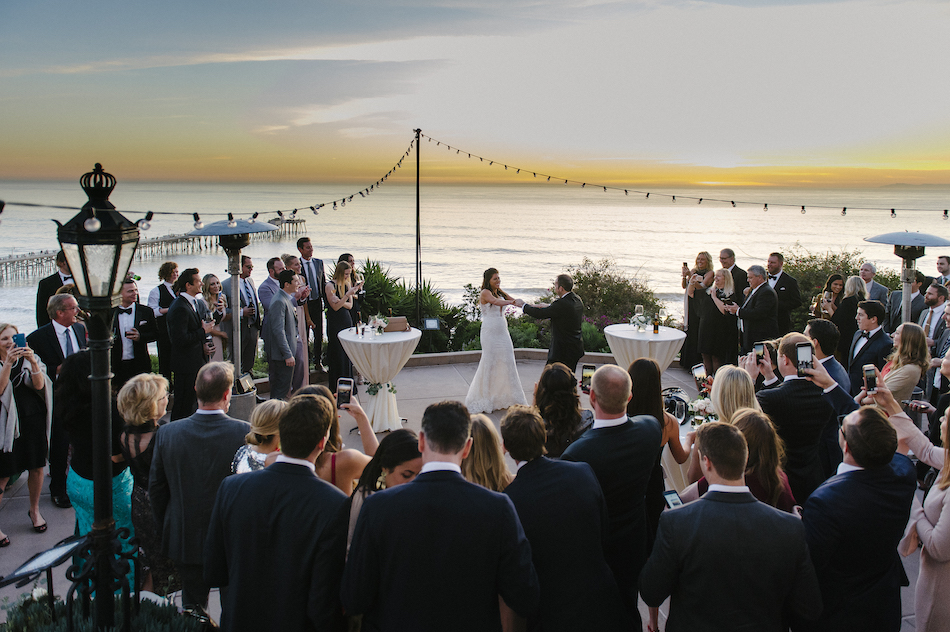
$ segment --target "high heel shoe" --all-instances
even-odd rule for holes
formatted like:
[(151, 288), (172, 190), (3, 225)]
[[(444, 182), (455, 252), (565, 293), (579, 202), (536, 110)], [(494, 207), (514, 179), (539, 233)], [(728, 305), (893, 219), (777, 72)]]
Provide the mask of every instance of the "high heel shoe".
[[(39, 533), (43, 533), (47, 531), (48, 527), (48, 523), (44, 522), (43, 524), (39, 525), (33, 525), (34, 532)], [(33, 521), (32, 516), (30, 511), (28, 511), (28, 516), (32, 524)]]

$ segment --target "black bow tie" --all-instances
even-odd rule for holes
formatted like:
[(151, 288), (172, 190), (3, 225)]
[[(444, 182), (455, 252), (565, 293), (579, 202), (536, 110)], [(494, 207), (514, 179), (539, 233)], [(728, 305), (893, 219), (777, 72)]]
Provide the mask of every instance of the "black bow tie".
[(66, 275), (68, 276), (64, 276), (63, 279), (64, 282), (73, 280), (73, 278), (74, 277)]
[(131, 315), (134, 308), (130, 307), (126, 309), (120, 308), (118, 310), (120, 313), (127, 314)]
[(768, 279), (771, 280), (776, 280), (778, 277), (778, 275), (768, 275)]
[(870, 332), (864, 331), (861, 332), (861, 337), (865, 339), (869, 339), (870, 335)]

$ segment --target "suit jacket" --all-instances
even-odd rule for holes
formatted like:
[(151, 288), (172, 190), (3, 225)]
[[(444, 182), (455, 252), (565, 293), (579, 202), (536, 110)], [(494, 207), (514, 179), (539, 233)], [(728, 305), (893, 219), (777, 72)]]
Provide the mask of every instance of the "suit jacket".
[(896, 453), (891, 462), (885, 466), (838, 474), (824, 482), (808, 500), (803, 509), (803, 522), (809, 548), (821, 588), (824, 611), (819, 621), (800, 628), (812, 630), (899, 630), (901, 626), (900, 586), (904, 577), (902, 564), (897, 549), (909, 517), (916, 486), (916, 469), (906, 456)]
[(298, 327), (296, 308), (292, 299), (287, 293), (281, 290), (274, 297), (270, 304), (268, 315), (265, 321), (262, 333), (265, 345), (265, 358), (269, 361), (281, 361), (294, 357), (297, 346)]
[[(837, 411), (833, 411), (831, 417), (822, 430), (822, 437), (819, 446), (819, 457), (822, 467), (823, 479), (826, 479), (834, 474), (843, 457), (838, 437)], [(834, 356), (830, 356), (823, 364), (824, 367), (841, 388), (834, 390), (847, 394), (850, 390), (850, 380), (847, 372)], [(827, 402), (828, 397), (824, 397)]]
[(777, 320), (779, 335), (783, 335), (791, 330), (791, 321), (790, 312), (802, 305), (802, 298), (797, 280), (783, 271), (778, 277), (773, 290), (776, 294), (777, 300)]
[(524, 306), (524, 312), (530, 316), (540, 319), (551, 319), (552, 336), (547, 363), (561, 362), (574, 371), (578, 362), (584, 354), (581, 327), (584, 308), (582, 301), (574, 292), (569, 292), (546, 307), (537, 307), (529, 305)]
[[(158, 332), (153, 311), (140, 303), (134, 303), (132, 307), (133, 325), (140, 335), (139, 340), (133, 342), (133, 375), (151, 372), (151, 361), (147, 347), (148, 343), (157, 340)], [(113, 335), (112, 362), (113, 370), (122, 360), (123, 346), (122, 334), (119, 328), (119, 308), (115, 307), (113, 311), (113, 320), (112, 325)]]
[(153, 513), (160, 534), (162, 553), (178, 563), (202, 564), (206, 538), (216, 494), (221, 483), (231, 472), (231, 463), (236, 452), (244, 443), (251, 426), (246, 422), (231, 418), (221, 411), (209, 414), (198, 411), (194, 415), (160, 426), (154, 438), (154, 450), (149, 477), (149, 495)]
[[(193, 309), (188, 299), (180, 295), (175, 300), (169, 308), (166, 317), (169, 339), (171, 343), (171, 368), (174, 372), (183, 374), (196, 375), (198, 370), (207, 362), (204, 350), (206, 335), (202, 327), (202, 321), (197, 311)], [(201, 301), (195, 303), (201, 308)]]
[[(902, 311), (902, 290), (896, 290), (891, 293), (887, 305), (886, 303), (885, 330), (889, 333), (893, 333), (899, 325), (904, 322)], [(922, 292), (918, 292), (917, 296), (912, 299), (911, 306), (911, 315), (910, 322), (918, 323), (920, 315), (926, 308), (925, 300)]]
[[(46, 366), (47, 374), (55, 381), (59, 368), (65, 358), (55, 331), (54, 325), (50, 322), (31, 333), (26, 338), (28, 345), (40, 358)], [(76, 322), (71, 326), (81, 349), (87, 349), (87, 334), (84, 324)]]
[(591, 468), (585, 463), (574, 463), (540, 457), (523, 465), (514, 480), (504, 491), (514, 504), (531, 547), (532, 557), (541, 588), (540, 604), (537, 615), (529, 619), (529, 630), (576, 632), (585, 629), (603, 631), (629, 629), (630, 624), (624, 611), (615, 579), (604, 558), (604, 545), (607, 535), (608, 515), (603, 493)]
[[(945, 329), (941, 335), (936, 341), (932, 354), (932, 358), (945, 358), (948, 350), (950, 350), (950, 330)], [(933, 394), (935, 377), (940, 368), (930, 368), (925, 375), (925, 396), (930, 401)], [(946, 378), (941, 377), (941, 385), (945, 385)], [(938, 393), (945, 389), (939, 388)]]
[(363, 614), (363, 630), (389, 630), (481, 632), (501, 630), (498, 595), (520, 616), (533, 615), (539, 600), (538, 579), (531, 561), (531, 549), (510, 498), (467, 482), (455, 471), (433, 471), (420, 474), (414, 481), (368, 496), (360, 512), (342, 580), (342, 600), (348, 614)]
[(640, 576), (641, 595), (648, 606), (659, 607), (667, 597), (672, 596), (666, 631), (725, 630), (786, 631), (788, 615), (793, 613), (804, 619), (816, 619), (821, 611), (821, 595), (800, 519), (758, 501), (749, 492), (737, 493), (711, 491), (694, 502), (661, 514), (653, 551)]
[(742, 296), (743, 290), (749, 286), (747, 274), (746, 270), (742, 269), (738, 265), (734, 265), (731, 272), (733, 278), (736, 296)]
[(787, 461), (785, 471), (797, 503), (802, 504), (825, 478), (819, 454), (819, 446), (825, 426), (836, 419), (833, 408), (823, 397), (822, 389), (810, 381), (803, 379), (792, 379), (772, 388), (759, 391), (756, 396), (764, 412), (769, 415), (779, 435), (784, 441)]
[(826, 370), (831, 376), (846, 392), (850, 392), (850, 381), (847, 370), (840, 364), (834, 356), (830, 356), (826, 361), (822, 363)]
[(893, 348), (893, 340), (882, 330), (877, 331), (864, 345), (856, 356), (855, 347), (861, 335), (860, 330), (854, 334), (849, 353), (848, 370), (852, 396), (859, 393), (864, 384), (863, 371), (863, 366), (867, 364), (874, 364), (878, 369), (882, 369)]
[(932, 338), (935, 344), (930, 348), (932, 357), (935, 352), (937, 342), (946, 329), (946, 322), (942, 317), (942, 313), (933, 315), (932, 320), (937, 318), (937, 322), (933, 336), (930, 336), (929, 328), (925, 328), (925, 324), (930, 308), (925, 307), (925, 308), (921, 313), (917, 322), (924, 330), (925, 336)]
[[(308, 606), (315, 593), (331, 586), (339, 587), (339, 579), (314, 577), (314, 568), (320, 566), (323, 557), (331, 555), (326, 528), (335, 518), (346, 497), (339, 489), (315, 476), (307, 466), (278, 462), (262, 470), (225, 478), (220, 485), (211, 515), (205, 549), (204, 574), (210, 586), (229, 586), (223, 605), (220, 622), (222, 630), (285, 630), (314, 631), (328, 629), (321, 622), (308, 619)], [(267, 586), (267, 608), (260, 607), (261, 586)]]
[(51, 275), (40, 280), (37, 287), (36, 312), (36, 320), (38, 328), (50, 323), (51, 321), (47, 311), (47, 306), (49, 298), (64, 284), (58, 271)]
[(754, 343), (775, 338), (779, 335), (777, 316), (777, 297), (775, 292), (767, 283), (763, 283), (751, 295), (746, 298), (737, 315), (742, 320), (742, 349), (744, 353), (751, 351)]
[(231, 294), (231, 284), (230, 280), (222, 284), (222, 291), (224, 291), (228, 300), (228, 306), (227, 313), (232, 313), (232, 306), (238, 304), (241, 309), (251, 306), (247, 301), (244, 290), (244, 282), (247, 281), (254, 296), (254, 300), (256, 305), (256, 315), (254, 318), (241, 316), (241, 321), (242, 327), (246, 325), (261, 328), (263, 315), (256, 286), (251, 278), (239, 278), (238, 283), (239, 303), (235, 303)]
[(635, 604), (637, 578), (647, 556), (647, 530), (645, 500), (647, 485), (661, 448), (662, 430), (660, 423), (650, 415), (639, 415), (618, 426), (590, 429), (565, 450), (561, 458), (565, 460), (586, 462), (592, 467), (603, 491), (608, 511), (609, 527), (605, 556), (625, 599), (633, 598)]
[(315, 313), (309, 306), (312, 304), (322, 309), (323, 305), (323, 296), (326, 283), (326, 279), (323, 260), (313, 255), (310, 261), (316, 268), (316, 278), (312, 278), (313, 274), (309, 270), (310, 266), (306, 265), (303, 259), (300, 259), (302, 267), (303, 275), (311, 289), (311, 292), (307, 301), (311, 316), (312, 318)]
[(270, 304), (275, 294), (280, 290), (277, 281), (271, 277), (269, 275), (258, 288), (258, 298), (266, 316), (267, 311), (269, 310)]
[(876, 300), (886, 307), (888, 303), (888, 296), (890, 292), (886, 286), (872, 280), (871, 285), (871, 289), (868, 295), (868, 300)]

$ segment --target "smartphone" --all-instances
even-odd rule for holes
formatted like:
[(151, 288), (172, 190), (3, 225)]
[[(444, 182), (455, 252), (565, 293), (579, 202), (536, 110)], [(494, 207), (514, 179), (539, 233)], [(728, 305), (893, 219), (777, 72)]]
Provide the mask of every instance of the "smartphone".
[(337, 385), (337, 407), (340, 408), (345, 404), (349, 404), (351, 401), (351, 396), (354, 384), (354, 380), (351, 378), (339, 378)]
[(871, 364), (868, 364), (863, 366), (864, 379), (867, 392), (870, 393), (876, 390), (876, 380), (875, 365)]
[(698, 381), (704, 381), (707, 377), (707, 375), (704, 364), (700, 363), (693, 366), (691, 370), (694, 377)]
[(671, 509), (684, 505), (683, 501), (675, 490), (666, 490), (663, 495), (666, 502), (667, 506)]
[(754, 343), (754, 353), (757, 360), (764, 358), (765, 352), (765, 346), (763, 342)]
[(13, 341), (15, 346), (19, 348), (26, 347), (26, 339), (25, 334), (21, 333), (17, 333), (13, 335)]
[(585, 364), (582, 367), (581, 389), (585, 394), (590, 392), (591, 379), (595, 371), (595, 365)]
[(798, 377), (805, 377), (808, 375), (803, 370), (807, 368), (809, 369), (813, 368), (813, 349), (811, 343), (799, 343), (796, 345)]

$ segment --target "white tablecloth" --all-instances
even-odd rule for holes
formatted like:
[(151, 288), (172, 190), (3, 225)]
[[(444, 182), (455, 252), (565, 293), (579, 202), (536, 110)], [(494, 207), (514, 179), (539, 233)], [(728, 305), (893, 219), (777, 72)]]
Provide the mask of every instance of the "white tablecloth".
[[(412, 355), (421, 337), (421, 330), (415, 329), (405, 332), (389, 332), (374, 336), (359, 337), (352, 328), (339, 333), (339, 339), (345, 351), (362, 376), (370, 383), (363, 386), (367, 397), (360, 399), (366, 402), (363, 406), (375, 433), (402, 428), (395, 395), (391, 390), (392, 386), (391, 382)], [(379, 388), (375, 395), (368, 395), (369, 384), (378, 384)]]
[(659, 365), (661, 372), (666, 370), (675, 358), (682, 346), (686, 336), (685, 332), (677, 329), (661, 326), (658, 334), (653, 334), (652, 324), (648, 324), (645, 332), (638, 332), (635, 326), (627, 324), (617, 324), (606, 327), (604, 331), (610, 348), (619, 366), (627, 370), (632, 362), (640, 358), (647, 357), (655, 359)]

